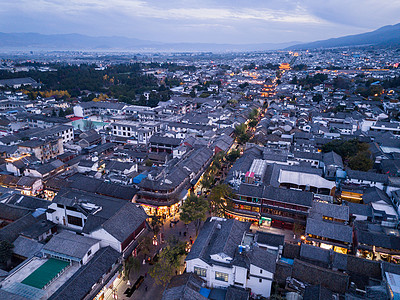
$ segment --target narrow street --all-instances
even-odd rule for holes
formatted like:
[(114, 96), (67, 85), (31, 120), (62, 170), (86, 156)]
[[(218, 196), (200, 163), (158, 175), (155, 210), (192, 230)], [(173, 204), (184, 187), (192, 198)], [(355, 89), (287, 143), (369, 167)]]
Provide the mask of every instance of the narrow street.
[[(154, 280), (148, 273), (152, 266), (146, 262), (144, 265), (142, 264), (139, 272), (135, 273), (132, 269), (130, 276), (130, 282), (132, 286), (140, 276), (144, 276), (144, 281), (137, 290), (133, 293), (131, 297), (129, 298), (124, 294), (125, 290), (129, 287), (126, 281), (121, 281), (117, 288), (116, 294), (118, 298), (114, 298), (110, 295), (104, 299), (108, 300), (115, 299), (138, 299), (143, 300), (147, 299), (156, 300), (161, 299), (164, 287), (155, 284)], [(166, 220), (160, 232), (163, 233), (165, 242), (161, 244), (158, 244), (156, 248), (152, 250), (152, 255), (153, 255), (162, 248), (166, 246), (168, 238), (169, 237), (174, 235), (181, 240), (189, 242), (191, 236), (194, 240), (195, 234), (195, 229), (193, 224), (189, 224), (186, 236), (186, 238), (183, 234), (186, 229), (186, 225), (181, 221), (171, 227), (169, 222), (174, 220), (171, 218)], [(180, 271), (181, 272), (185, 271), (183, 266)], [(176, 216), (176, 220), (178, 220), (179, 216)]]

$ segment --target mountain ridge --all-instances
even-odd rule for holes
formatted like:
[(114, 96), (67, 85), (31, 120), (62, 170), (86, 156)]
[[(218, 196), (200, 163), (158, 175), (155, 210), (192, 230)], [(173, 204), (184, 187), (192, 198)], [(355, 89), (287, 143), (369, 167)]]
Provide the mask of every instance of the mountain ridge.
[(283, 43), (238, 44), (198, 43), (191, 43), (187, 42), (183, 43), (168, 43), (117, 36), (99, 36), (97, 37), (74, 33), (66, 34), (44, 34), (28, 32), (29, 33), (6, 33), (0, 32), (0, 49), (15, 50), (109, 50), (154, 51), (249, 51), (278, 50), (299, 43), (298, 41)]
[(306, 43), (296, 45), (285, 48), (285, 50), (299, 50), (308, 49), (325, 48), (346, 47), (367, 46), (371, 45), (374, 46), (400, 46), (400, 23), (397, 24), (384, 26), (372, 31), (359, 34), (349, 35), (341, 37), (333, 38)]

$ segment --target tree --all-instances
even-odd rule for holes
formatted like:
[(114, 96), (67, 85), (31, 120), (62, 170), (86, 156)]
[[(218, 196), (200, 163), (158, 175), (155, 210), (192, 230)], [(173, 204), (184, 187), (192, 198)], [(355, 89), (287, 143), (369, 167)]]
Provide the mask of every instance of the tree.
[(165, 286), (168, 284), (174, 273), (173, 268), (171, 268), (171, 266), (169, 262), (166, 258), (164, 254), (166, 250), (162, 251), (160, 256), (156, 264), (153, 265), (149, 272), (150, 276), (154, 278), (156, 284), (158, 285)]
[(253, 108), (249, 115), (249, 119), (257, 119), (259, 114), (259, 112), (257, 108)]
[(149, 255), (150, 255), (151, 251), (153, 247), (153, 242), (152, 238), (148, 235), (144, 237), (138, 246), (139, 253), (140, 253), (145, 257)]
[(0, 241), (0, 265), (1, 265), (5, 266), (11, 257), (12, 257), (14, 245), (8, 242), (3, 240), (4, 241)]
[(151, 216), (151, 220), (150, 225), (152, 230), (154, 234), (154, 236), (158, 236), (157, 235), (160, 231), (163, 224), (163, 219), (155, 213)]
[(231, 202), (226, 200), (227, 196), (229, 198), (233, 198), (234, 196), (233, 192), (229, 186), (225, 184), (220, 184), (213, 187), (208, 198), (210, 201), (212, 211), (216, 216), (225, 217), (226, 213), (231, 207)]
[(249, 124), (248, 122), (249, 127), (254, 128), (257, 126), (258, 122), (256, 119), (251, 119), (253, 120), (250, 120)]
[(323, 98), (321, 94), (317, 94), (312, 97), (313, 102), (317, 102), (318, 103), (322, 101), (323, 99)]
[(141, 267), (141, 263), (139, 259), (137, 257), (129, 256), (128, 259), (125, 260), (123, 266), (123, 272), (124, 280), (129, 280), (129, 276), (131, 271), (133, 270), (135, 272), (139, 272)]
[(90, 120), (84, 120), (84, 130), (87, 131), (93, 129), (95, 129), (95, 127), (94, 123)]
[(236, 160), (240, 155), (240, 150), (233, 150), (229, 152), (227, 156), (228, 161), (232, 163), (236, 161)]
[(181, 266), (182, 262), (182, 257), (186, 255), (186, 243), (177, 239), (176, 237), (172, 236), (168, 241), (167, 247), (163, 249), (157, 262), (149, 271), (150, 276), (154, 278), (156, 284), (159, 285), (164, 286), (169, 283), (170, 280), (174, 274), (174, 271)]
[(211, 188), (214, 183), (215, 179), (212, 173), (206, 173), (203, 177), (201, 181), (202, 188), (203, 188), (207, 190)]
[(357, 153), (358, 154), (354, 156), (349, 159), (349, 167), (354, 170), (367, 171), (369, 171), (373, 166), (373, 162), (371, 158), (371, 152), (368, 150), (364, 151), (361, 151)]
[(243, 124), (239, 124), (235, 126), (234, 132), (236, 136), (238, 136), (246, 132), (247, 128), (246, 124), (242, 123)]
[(181, 207), (181, 211), (180, 218), (185, 224), (194, 223), (195, 228), (196, 232), (196, 236), (198, 235), (198, 231), (200, 227), (202, 221), (205, 221), (207, 212), (209, 208), (208, 202), (202, 197), (198, 197), (195, 195), (190, 195), (185, 201)]

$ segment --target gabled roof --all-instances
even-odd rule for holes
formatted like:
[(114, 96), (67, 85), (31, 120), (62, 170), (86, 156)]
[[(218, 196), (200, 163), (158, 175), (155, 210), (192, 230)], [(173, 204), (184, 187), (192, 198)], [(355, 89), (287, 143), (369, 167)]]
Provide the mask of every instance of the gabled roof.
[(333, 151), (326, 153), (324, 153), (323, 160), (325, 165), (328, 166), (336, 166), (342, 168), (344, 167), (342, 157)]
[[(111, 269), (117, 262), (121, 254), (109, 246), (97, 251), (86, 265), (81, 266), (76, 273), (61, 286), (49, 299), (56, 300), (81, 300), (91, 292), (94, 285), (102, 279), (104, 275), (109, 273)], [(91, 296), (95, 297), (95, 294)]]
[(384, 184), (388, 182), (388, 175), (386, 174), (380, 174), (371, 172), (367, 172), (355, 170), (347, 169), (346, 172), (347, 172), (347, 176), (351, 179), (367, 180), (367, 181), (384, 183)]
[(86, 254), (90, 249), (90, 248), (101, 241), (99, 240), (84, 236), (65, 230), (53, 236), (48, 243), (43, 246), (43, 251), (47, 251), (60, 254), (65, 255), (79, 259), (83, 259)]
[[(121, 242), (125, 241), (148, 217), (142, 207), (129, 202), (128, 201), (125, 205), (110, 218), (102, 224), (102, 228), (103, 228), (114, 237)], [(121, 224), (125, 224), (122, 227)]]
[(249, 228), (250, 224), (231, 219), (218, 219), (208, 218), (204, 224), (202, 229), (199, 234), (188, 255), (185, 260), (191, 260), (197, 258), (199, 258), (207, 262), (212, 262), (210, 255), (223, 253), (232, 258), (234, 257), (236, 250), (241, 243), (243, 235)]
[(209, 299), (199, 293), (204, 284), (205, 286), (205, 281), (200, 278), (200, 277), (193, 273), (184, 273), (181, 275), (173, 277), (163, 293), (162, 300), (204, 300)]
[(352, 227), (340, 223), (336, 223), (326, 222), (321, 220), (317, 220), (312, 218), (308, 218), (307, 221), (305, 233), (313, 235), (328, 238), (334, 240), (343, 242), (352, 243), (352, 231), (353, 233)]
[(29, 258), (40, 252), (44, 245), (34, 240), (21, 236), (20, 236), (14, 241), (13, 246), (14, 244), (13, 252), (17, 255), (27, 258)]

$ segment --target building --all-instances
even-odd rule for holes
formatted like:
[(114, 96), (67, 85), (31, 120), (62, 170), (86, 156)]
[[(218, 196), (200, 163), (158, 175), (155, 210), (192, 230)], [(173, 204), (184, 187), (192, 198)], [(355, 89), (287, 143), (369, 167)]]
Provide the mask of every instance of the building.
[(113, 115), (115, 116), (122, 115), (123, 110), (126, 105), (125, 103), (120, 103), (104, 102), (98, 101), (100, 102), (89, 101), (91, 102), (84, 102), (80, 103), (73, 107), (74, 112), (74, 116), (82, 118), (94, 115)]
[(161, 132), (161, 124), (158, 122), (142, 122), (122, 121), (112, 123), (111, 128), (112, 126), (112, 135), (119, 138), (124, 138), (125, 140), (129, 139), (130, 143), (137, 144), (147, 144), (152, 136), (157, 133)]
[(100, 247), (110, 246), (127, 257), (137, 247), (137, 240), (146, 230), (146, 223), (147, 215), (141, 207), (133, 203), (118, 199), (70, 189), (61, 189), (50, 205), (46, 213), (47, 219), (65, 228), (79, 232), (85, 236), (100, 240)]
[(254, 235), (248, 233), (251, 224), (230, 219), (230, 220), (213, 217), (208, 219), (205, 223), (195, 242), (186, 258), (186, 268), (187, 272), (192, 272), (196, 274), (206, 281), (208, 287), (225, 287), (234, 286), (246, 289), (250, 289), (252, 293), (266, 297), (270, 296), (275, 267), (278, 256), (278, 252), (271, 252), (258, 246), (254, 240)]
[(38, 139), (29, 140), (18, 144), (18, 148), (21, 153), (30, 153), (34, 155), (38, 159), (43, 162), (45, 162), (60, 155), (64, 153), (63, 142), (62, 138), (58, 137), (59, 138), (49, 138), (44, 140)]

